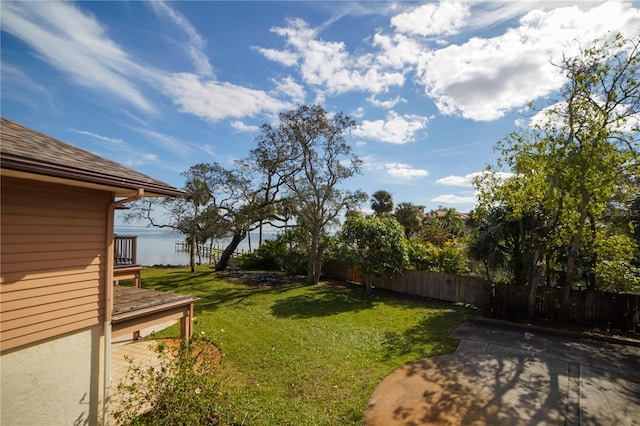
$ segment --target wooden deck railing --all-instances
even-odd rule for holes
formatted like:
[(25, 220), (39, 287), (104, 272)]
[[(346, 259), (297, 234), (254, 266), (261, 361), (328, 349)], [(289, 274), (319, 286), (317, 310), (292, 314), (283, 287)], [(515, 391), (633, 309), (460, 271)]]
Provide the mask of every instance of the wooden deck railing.
[(137, 236), (120, 235), (116, 235), (114, 239), (114, 268), (137, 265)]

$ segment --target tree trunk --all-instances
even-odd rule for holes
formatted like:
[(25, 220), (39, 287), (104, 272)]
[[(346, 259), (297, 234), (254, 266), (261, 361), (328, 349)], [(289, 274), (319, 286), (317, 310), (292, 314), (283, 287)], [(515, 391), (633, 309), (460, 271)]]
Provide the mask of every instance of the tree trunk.
[(542, 257), (542, 250), (539, 248), (537, 248), (531, 257), (531, 261), (529, 265), (529, 277), (528, 279), (530, 287), (530, 291), (528, 303), (528, 318), (533, 319), (535, 315), (536, 302), (537, 298), (537, 290), (541, 281), (542, 276), (540, 267), (538, 263)]
[(582, 193), (581, 214), (576, 229), (576, 231), (571, 240), (567, 255), (566, 275), (563, 285), (561, 297), (559, 318), (561, 322), (565, 322), (569, 317), (569, 306), (571, 290), (573, 283), (575, 279), (577, 259), (582, 234), (587, 216), (587, 207), (589, 200), (589, 195)]
[(314, 232), (311, 238), (311, 243), (309, 253), (308, 263), (307, 270), (307, 283), (315, 285), (319, 283), (320, 275), (320, 264), (322, 252), (321, 251), (321, 247), (319, 243), (318, 238), (319, 230), (318, 232)]
[(231, 258), (232, 254), (236, 251), (238, 246), (242, 240), (246, 237), (246, 232), (245, 230), (234, 233), (231, 241), (228, 246), (224, 249), (216, 266), (214, 271), (222, 271), (226, 270), (228, 264)]
[(190, 237), (190, 271), (193, 273), (197, 272), (196, 271), (196, 261), (195, 263), (196, 252), (195, 233), (191, 233), (193, 234)]

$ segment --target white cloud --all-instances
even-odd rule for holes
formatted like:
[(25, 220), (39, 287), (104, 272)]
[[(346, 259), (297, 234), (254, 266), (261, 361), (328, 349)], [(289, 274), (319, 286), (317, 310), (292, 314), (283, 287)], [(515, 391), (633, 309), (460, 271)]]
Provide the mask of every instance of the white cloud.
[(443, 194), (431, 199), (430, 202), (436, 202), (446, 204), (475, 204), (476, 200), (476, 196), (461, 196), (453, 194)]
[(383, 101), (378, 99), (377, 99), (375, 95), (371, 95), (371, 96), (367, 98), (367, 101), (374, 105), (374, 106), (386, 109), (391, 109), (397, 105), (398, 103), (402, 102), (407, 103), (406, 99), (399, 96), (389, 99)]
[(287, 77), (279, 81), (274, 81), (276, 88), (276, 93), (280, 95), (290, 97), (294, 104), (305, 104), (305, 93), (304, 86), (295, 81), (292, 77)]
[(428, 121), (427, 117), (422, 117), (414, 115), (407, 115), (401, 116), (391, 110), (385, 120), (374, 120), (376, 121), (364, 120), (353, 132), (354, 135), (368, 139), (395, 144), (402, 144), (414, 141), (417, 133), (425, 128)]
[(36, 111), (40, 110), (42, 106), (47, 106), (55, 110), (56, 96), (46, 87), (40, 84), (19, 69), (4, 62), (0, 64), (0, 70), (2, 97), (5, 99), (12, 99), (25, 105)]
[(405, 180), (412, 180), (417, 178), (424, 177), (428, 175), (428, 171), (423, 169), (417, 169), (413, 168), (409, 165), (401, 163), (386, 163), (385, 166), (387, 170), (387, 174), (391, 175), (391, 176)]
[(89, 136), (96, 139), (106, 142), (108, 142), (111, 144), (122, 144), (123, 140), (121, 139), (108, 137), (87, 131), (75, 129), (69, 129), (70, 131), (83, 135)]
[(378, 47), (382, 50), (376, 55), (379, 63), (396, 69), (402, 69), (408, 66), (414, 66), (421, 62), (421, 57), (425, 54), (426, 49), (419, 41), (402, 34), (396, 34), (389, 36), (378, 33), (373, 36), (373, 45)]
[(268, 59), (272, 61), (280, 63), (285, 66), (290, 67), (297, 65), (298, 61), (298, 55), (295, 53), (287, 51), (281, 51), (273, 49), (262, 48), (256, 47), (259, 52)]
[(443, 178), (437, 180), (436, 183), (445, 185), (469, 187), (473, 186), (473, 179), (483, 172), (473, 172), (475, 173), (468, 174), (464, 176), (456, 176), (454, 175)]
[(154, 107), (137, 88), (134, 80), (151, 76), (151, 72), (140, 66), (117, 44), (108, 38), (106, 29), (90, 14), (85, 13), (71, 3), (35, 2), (3, 2), (2, 13), (2, 29), (23, 41), (36, 51), (41, 58), (52, 66), (68, 75), (77, 84), (118, 97), (146, 112), (154, 111)]
[(260, 127), (252, 125), (248, 125), (241, 121), (232, 121), (230, 124), (232, 128), (233, 128), (241, 132), (255, 132), (259, 131)]
[(352, 91), (365, 91), (375, 93), (387, 92), (391, 86), (402, 86), (405, 80), (402, 72), (386, 70), (377, 60), (376, 56), (368, 53), (360, 56), (351, 56), (343, 42), (326, 41), (319, 39), (317, 31), (313, 29), (302, 19), (290, 19), (286, 27), (277, 27), (270, 30), (286, 39), (287, 49), (282, 51), (271, 49), (257, 48), (265, 57), (288, 66), (297, 66), (304, 82), (330, 94), (340, 94)]
[(198, 76), (188, 73), (178, 73), (165, 80), (165, 89), (179, 107), (181, 112), (189, 113), (210, 121), (220, 120), (226, 118), (237, 118), (255, 115), (259, 113), (274, 113), (291, 107), (290, 103), (275, 98), (263, 91), (212, 80), (201, 80)]
[(157, 15), (164, 16), (168, 18), (183, 31), (185, 32), (188, 38), (188, 42), (185, 47), (192, 59), (198, 73), (202, 75), (209, 76), (213, 76), (213, 70), (208, 58), (204, 50), (206, 46), (206, 41), (183, 15), (178, 12), (171, 7), (164, 1), (153, 1), (149, 3), (154, 11)]
[(185, 157), (191, 154), (193, 150), (189, 144), (174, 137), (157, 131), (142, 127), (138, 127), (133, 129), (158, 143), (159, 141), (163, 148), (168, 149), (176, 153), (180, 154), (181, 157)]
[(425, 93), (434, 99), (440, 111), (446, 114), (456, 114), (475, 120), (494, 120), (503, 116), (506, 112), (531, 100), (547, 95), (561, 86), (564, 81), (557, 67), (551, 65), (551, 61), (558, 63), (562, 54), (572, 52), (571, 41), (578, 39), (584, 43), (611, 32), (622, 30), (627, 37), (637, 37), (640, 26), (640, 10), (634, 9), (627, 3), (613, 1), (601, 4), (595, 4), (589, 9), (583, 10), (577, 6), (557, 8), (549, 11), (533, 10), (521, 18), (518, 26), (497, 37), (486, 39), (474, 38), (461, 45), (452, 45), (421, 56), (421, 63), (418, 67), (417, 80), (425, 86)]
[(482, 171), (480, 172), (475, 172), (468, 174), (464, 176), (459, 176), (453, 175), (438, 179), (436, 183), (444, 185), (453, 186), (472, 187), (474, 179), (479, 176), (489, 173), (495, 177), (499, 179), (506, 179), (514, 175), (512, 173), (504, 172), (490, 172)]
[(463, 26), (470, 14), (469, 8), (468, 4), (455, 1), (442, 1), (437, 4), (433, 3), (429, 3), (422, 5), (410, 12), (400, 14), (392, 18), (391, 25), (396, 27), (399, 32), (425, 36), (439, 36), (453, 34), (457, 32)]

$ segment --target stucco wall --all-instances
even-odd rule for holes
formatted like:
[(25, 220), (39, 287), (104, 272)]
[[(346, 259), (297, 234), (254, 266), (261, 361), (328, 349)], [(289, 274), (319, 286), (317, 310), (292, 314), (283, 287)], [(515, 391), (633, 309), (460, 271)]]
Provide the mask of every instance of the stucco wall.
[(92, 425), (97, 423), (102, 414), (97, 411), (103, 406), (101, 387), (102, 380), (101, 373), (105, 357), (104, 337), (99, 325), (95, 327), (2, 354), (0, 358), (0, 425)]

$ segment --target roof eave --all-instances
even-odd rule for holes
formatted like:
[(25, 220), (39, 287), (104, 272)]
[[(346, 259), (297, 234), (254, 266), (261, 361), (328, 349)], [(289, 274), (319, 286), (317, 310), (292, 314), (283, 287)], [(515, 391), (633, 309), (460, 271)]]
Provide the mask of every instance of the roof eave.
[(4, 175), (13, 175), (5, 171), (15, 171), (18, 175), (25, 174), (36, 180), (42, 180), (49, 181), (54, 180), (77, 186), (101, 188), (115, 192), (117, 196), (129, 196), (140, 188), (144, 189), (145, 197), (174, 197), (183, 195), (184, 191), (169, 186), (155, 185), (153, 183), (115, 177), (95, 172), (70, 168), (52, 164), (48, 164), (6, 154), (1, 157), (0, 165)]

